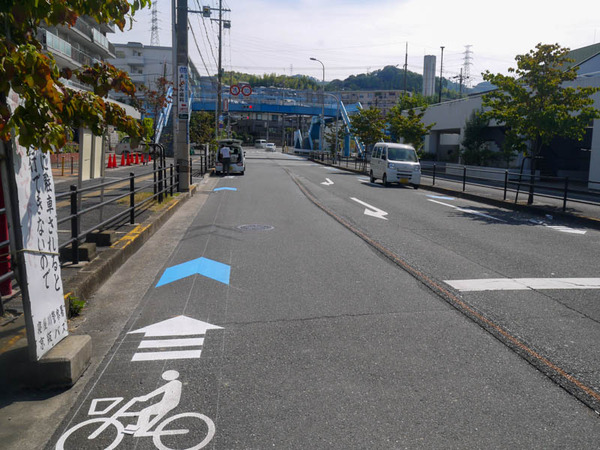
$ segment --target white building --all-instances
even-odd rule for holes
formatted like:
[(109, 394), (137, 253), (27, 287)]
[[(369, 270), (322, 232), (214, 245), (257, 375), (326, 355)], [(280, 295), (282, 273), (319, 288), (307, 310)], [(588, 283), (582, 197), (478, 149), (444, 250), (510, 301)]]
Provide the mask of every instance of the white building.
[[(139, 94), (142, 84), (151, 90), (159, 90), (156, 82), (158, 78), (165, 77), (171, 84), (173, 80), (173, 55), (171, 47), (159, 46), (150, 46), (135, 42), (130, 42), (126, 44), (114, 44), (115, 54), (113, 58), (106, 60), (117, 68), (128, 73), (136, 88)], [(190, 75), (189, 73), (190, 88), (195, 89), (199, 84), (200, 75), (194, 65), (190, 60), (189, 65)], [(195, 92), (193, 97), (198, 98), (198, 92)], [(123, 95), (115, 97), (123, 99)]]
[[(557, 139), (547, 148), (543, 150), (543, 169), (553, 176), (566, 176), (589, 180), (589, 188), (600, 189), (600, 120), (595, 120), (584, 141), (578, 142), (561, 139)], [(460, 149), (466, 123), (473, 111), (481, 109), (483, 93), (471, 97), (429, 106), (423, 118), (425, 125), (435, 123), (425, 142), (425, 152), (435, 155), (436, 159), (442, 161), (455, 161)], [(600, 87), (600, 43), (572, 51), (569, 56), (579, 67), (579, 77), (570, 85), (585, 87)], [(492, 149), (499, 148), (503, 141), (503, 133), (500, 126), (493, 124), (489, 129)], [(595, 108), (600, 109), (600, 92), (593, 96)], [(520, 164), (522, 155), (514, 163)]]

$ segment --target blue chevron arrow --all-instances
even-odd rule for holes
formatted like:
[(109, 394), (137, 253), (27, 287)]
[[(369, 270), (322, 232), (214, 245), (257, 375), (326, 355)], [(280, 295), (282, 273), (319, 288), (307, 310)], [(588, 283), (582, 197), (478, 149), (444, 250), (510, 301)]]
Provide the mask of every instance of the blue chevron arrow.
[(197, 259), (168, 268), (165, 270), (156, 287), (158, 287), (197, 274), (213, 279), (229, 286), (230, 274), (230, 267), (231, 266), (202, 257)]
[(215, 188), (214, 190), (215, 192), (224, 190), (233, 191), (237, 191), (237, 188), (227, 187), (222, 187), (220, 188)]

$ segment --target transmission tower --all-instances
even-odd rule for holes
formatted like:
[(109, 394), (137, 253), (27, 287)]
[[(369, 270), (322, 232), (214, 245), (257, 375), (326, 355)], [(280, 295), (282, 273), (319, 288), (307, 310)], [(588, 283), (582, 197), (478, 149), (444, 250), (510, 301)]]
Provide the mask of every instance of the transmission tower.
[(464, 56), (462, 72), (462, 78), (464, 81), (464, 86), (470, 89), (471, 85), (470, 66), (473, 64), (472, 59), (472, 53), (471, 49), (472, 45), (465, 45), (465, 49)]
[(158, 17), (157, 0), (152, 1), (151, 22), (151, 45), (156, 45), (156, 46), (160, 45), (159, 38), (159, 28), (158, 24), (159, 20)]

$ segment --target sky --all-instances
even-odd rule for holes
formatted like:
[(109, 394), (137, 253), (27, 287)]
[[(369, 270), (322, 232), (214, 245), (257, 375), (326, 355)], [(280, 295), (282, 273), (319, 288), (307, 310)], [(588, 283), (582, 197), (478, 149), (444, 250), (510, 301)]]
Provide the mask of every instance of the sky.
[[(403, 67), (408, 53), (408, 70), (422, 74), (424, 55), (437, 56), (436, 74), (440, 72), (440, 47), (444, 46), (443, 73), (446, 78), (458, 77), (467, 58), (471, 86), (482, 81), (481, 72), (506, 73), (508, 68), (516, 66), (515, 56), (529, 52), (538, 43), (557, 43), (572, 50), (600, 42), (600, 1), (596, 0), (505, 0), (498, 2), (479, 0), (456, 0), (452, 2), (441, 0), (223, 0), (223, 19), (231, 21), (231, 28), (223, 31), (223, 69), (254, 74), (308, 75), (320, 80), (323, 76), (322, 65), (309, 59), (316, 58), (325, 65), (325, 81), (376, 71), (388, 65)], [(218, 24), (198, 14), (189, 13), (189, 55), (201, 75), (213, 75), (217, 72)], [(119, 32), (107, 36), (112, 43), (140, 42), (146, 45), (151, 45), (151, 13), (149, 9), (137, 12), (132, 30)], [(160, 46), (171, 46), (171, 0), (157, 0)], [(203, 5), (218, 8), (219, 0), (188, 0), (189, 10), (201, 10)], [(218, 18), (218, 11), (213, 11), (212, 18)]]

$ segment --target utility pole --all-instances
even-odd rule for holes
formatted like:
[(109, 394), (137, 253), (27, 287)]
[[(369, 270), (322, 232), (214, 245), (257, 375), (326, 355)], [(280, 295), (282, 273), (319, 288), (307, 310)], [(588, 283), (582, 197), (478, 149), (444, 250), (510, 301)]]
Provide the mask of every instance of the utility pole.
[(404, 88), (403, 97), (406, 93), (407, 89), (407, 70), (408, 50), (408, 42), (406, 42), (405, 58), (404, 71)]
[(187, 25), (188, 21), (188, 4), (187, 0), (177, 0), (176, 27), (176, 64), (173, 68), (173, 86), (176, 99), (173, 106), (174, 132), (174, 153), (175, 161), (179, 169), (179, 190), (186, 193), (190, 188), (190, 164), (189, 135), (188, 131), (190, 108), (189, 102), (188, 51)]
[(218, 50), (217, 97), (215, 111), (215, 137), (218, 141), (219, 135), (219, 127), (220, 123), (219, 119), (222, 111), (222, 34), (223, 28), (231, 28), (231, 22), (222, 18), (224, 12), (229, 12), (231, 9), (222, 9), (222, 0), (219, 0), (219, 8), (211, 8), (207, 6), (204, 6), (202, 12), (204, 17), (210, 17), (212, 11), (218, 11), (219, 15), (219, 19), (209, 19), (212, 21), (217, 21), (219, 26), (219, 32), (218, 36), (219, 46)]
[(443, 58), (444, 46), (441, 46), (441, 56), (440, 71), (440, 75), (439, 94), (439, 99), (438, 103), (441, 103), (442, 93), (442, 89), (443, 83), (442, 85), (443, 75)]

